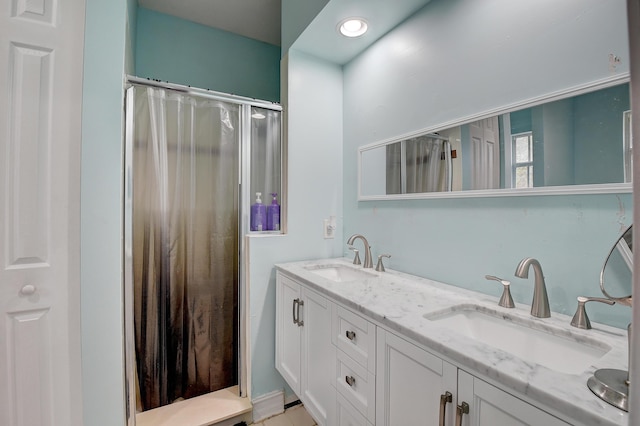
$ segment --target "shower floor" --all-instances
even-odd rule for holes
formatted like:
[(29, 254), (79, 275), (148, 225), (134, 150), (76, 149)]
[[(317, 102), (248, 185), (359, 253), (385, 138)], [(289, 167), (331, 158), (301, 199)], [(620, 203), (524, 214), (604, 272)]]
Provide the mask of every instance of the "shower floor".
[(238, 386), (228, 388), (143, 412), (136, 415), (136, 426), (199, 426), (208, 425), (247, 414), (247, 419), (251, 418), (252, 405), (248, 398), (242, 398), (238, 396)]

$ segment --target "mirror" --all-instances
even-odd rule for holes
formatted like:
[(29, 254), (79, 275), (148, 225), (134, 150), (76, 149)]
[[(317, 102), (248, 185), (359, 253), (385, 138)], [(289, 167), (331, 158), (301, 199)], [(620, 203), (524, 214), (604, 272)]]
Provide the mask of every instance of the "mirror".
[[(633, 302), (631, 297), (633, 261), (632, 250), (632, 224), (625, 231), (612, 247), (602, 269), (600, 277), (600, 287), (603, 294), (608, 298), (620, 304), (631, 307)], [(629, 371), (609, 368), (603, 368), (595, 371), (593, 375), (587, 381), (588, 388), (597, 396), (608, 403), (624, 411), (629, 411)], [(631, 363), (631, 324), (627, 328), (629, 345), (628, 350), (629, 357), (627, 362)], [(604, 289), (606, 280), (608, 290)]]
[(603, 294), (610, 299), (620, 304), (627, 306), (632, 306), (632, 275), (633, 265), (632, 242), (632, 224), (625, 231), (622, 235), (616, 242), (609, 253), (601, 272), (600, 279), (600, 287)]
[(608, 190), (631, 191), (631, 171), (630, 104), (628, 83), (614, 84), (610, 82), (605, 85), (593, 86), (536, 101), (484, 117), (463, 121), (459, 124), (364, 146), (359, 149), (359, 200), (368, 200), (454, 196), (518, 195), (537, 193), (571, 193), (588, 191), (599, 192)]

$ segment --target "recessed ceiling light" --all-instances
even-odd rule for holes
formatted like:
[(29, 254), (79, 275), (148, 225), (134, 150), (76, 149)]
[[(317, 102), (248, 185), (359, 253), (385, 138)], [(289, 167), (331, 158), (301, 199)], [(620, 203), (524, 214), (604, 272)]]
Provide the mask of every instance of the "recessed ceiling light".
[(368, 24), (364, 19), (360, 18), (349, 18), (340, 22), (338, 26), (339, 32), (343, 35), (347, 37), (357, 37), (362, 35), (366, 32), (368, 28)]
[(252, 118), (259, 119), (264, 119), (265, 117), (265, 115), (261, 113), (254, 113), (253, 115), (252, 113)]

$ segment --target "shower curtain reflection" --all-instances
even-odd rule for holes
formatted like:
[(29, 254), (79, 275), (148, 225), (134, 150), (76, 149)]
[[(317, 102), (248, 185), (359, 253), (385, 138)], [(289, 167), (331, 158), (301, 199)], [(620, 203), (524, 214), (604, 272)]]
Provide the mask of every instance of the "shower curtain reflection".
[(133, 251), (134, 309), (136, 362), (141, 405), (137, 410), (146, 410), (237, 384), (237, 341), (238, 243), (239, 239), (238, 204), (239, 106), (214, 100), (206, 100), (162, 89), (136, 86), (133, 159)]
[(386, 194), (403, 194), (444, 191), (451, 191), (452, 170), (451, 159), (451, 146), (447, 139), (440, 136), (428, 134), (386, 145)]

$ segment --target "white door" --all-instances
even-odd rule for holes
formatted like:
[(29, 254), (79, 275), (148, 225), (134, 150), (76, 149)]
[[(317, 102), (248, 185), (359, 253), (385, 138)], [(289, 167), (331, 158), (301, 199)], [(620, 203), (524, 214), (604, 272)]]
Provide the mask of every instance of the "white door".
[(0, 281), (0, 425), (20, 426), (77, 425), (82, 424), (81, 401), (80, 341), (79, 240), (81, 115), (84, 24), (84, 0), (8, 0), (0, 3), (0, 94)]
[(499, 126), (498, 117), (492, 117), (469, 124), (470, 135), (471, 139), (471, 163), (472, 189), (495, 189), (500, 188), (500, 161), (499, 138)]
[(454, 418), (454, 408), (452, 403), (456, 400), (457, 377), (456, 367), (387, 331), (378, 328), (377, 337), (376, 405), (376, 425), (381, 426), (415, 425), (434, 426), (440, 425), (440, 416), (441, 396), (451, 392), (451, 401), (444, 404), (443, 420), (445, 425), (452, 426)]
[(296, 321), (297, 317), (300, 312), (301, 288), (299, 284), (288, 278), (278, 273), (276, 281), (276, 368), (280, 373), (296, 395), (300, 396), (301, 386), (301, 328), (300, 321)]
[(458, 399), (458, 404), (462, 404), (463, 401), (469, 404), (469, 412), (462, 415), (462, 425), (493, 426), (568, 426), (569, 424), (526, 402), (479, 379), (472, 376), (464, 371), (459, 370), (458, 377), (459, 382)]

